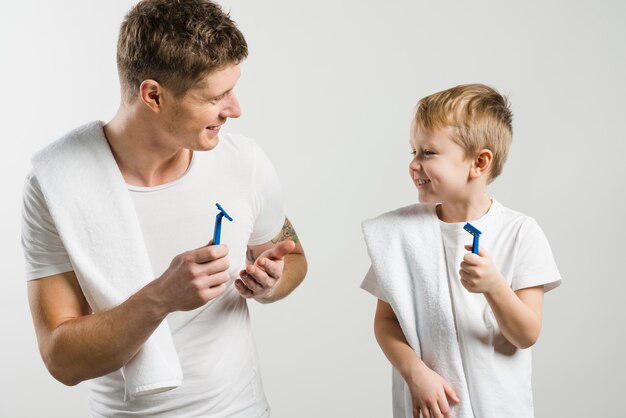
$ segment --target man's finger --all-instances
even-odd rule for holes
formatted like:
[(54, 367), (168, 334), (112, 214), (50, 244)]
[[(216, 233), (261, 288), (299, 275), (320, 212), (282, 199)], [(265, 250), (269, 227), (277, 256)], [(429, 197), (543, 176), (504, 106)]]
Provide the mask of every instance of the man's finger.
[(248, 289), (245, 285), (241, 280), (242, 279), (237, 279), (235, 282), (235, 286), (236, 288), (243, 297), (248, 298), (252, 298), (254, 294), (253, 293), (250, 289)]
[(212, 262), (201, 263), (201, 270), (207, 275), (211, 275), (222, 272), (227, 272), (230, 266), (230, 263), (227, 257), (223, 257), (210, 261)]
[(281, 267), (283, 263), (279, 263), (271, 260), (264, 257), (260, 257), (257, 261), (256, 264), (263, 270), (271, 277), (277, 279), (281, 277), (282, 271), (282, 267)]
[(261, 268), (255, 265), (246, 265), (246, 271), (247, 275), (252, 277), (260, 286), (264, 288), (268, 288), (272, 287), (275, 283), (276, 279), (272, 277), (265, 271)]
[(220, 258), (222, 258), (228, 255), (228, 247), (222, 244), (220, 245), (214, 245), (201, 247), (190, 252), (193, 258), (194, 262), (199, 263), (204, 263)]
[(278, 243), (275, 247), (269, 250), (264, 256), (272, 260), (281, 260), (284, 256), (288, 254), (295, 249), (296, 245), (293, 241), (289, 240), (285, 240), (287, 241), (282, 241)]
[(240, 274), (240, 280), (244, 283), (246, 287), (252, 291), (254, 293), (260, 292), (263, 291), (263, 286), (256, 280), (254, 276), (250, 275), (248, 272), (244, 271)]

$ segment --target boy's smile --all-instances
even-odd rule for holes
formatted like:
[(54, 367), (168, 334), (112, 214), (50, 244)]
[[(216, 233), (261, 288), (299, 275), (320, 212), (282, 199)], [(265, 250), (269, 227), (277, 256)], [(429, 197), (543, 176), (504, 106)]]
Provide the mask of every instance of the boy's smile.
[(413, 130), (414, 133), (410, 141), (414, 157), (409, 166), (411, 177), (419, 192), (419, 199), (421, 203), (456, 202), (465, 198), (468, 191), (467, 186), (472, 160), (466, 157), (464, 149), (451, 139), (449, 129), (442, 129), (431, 132), (419, 128)]

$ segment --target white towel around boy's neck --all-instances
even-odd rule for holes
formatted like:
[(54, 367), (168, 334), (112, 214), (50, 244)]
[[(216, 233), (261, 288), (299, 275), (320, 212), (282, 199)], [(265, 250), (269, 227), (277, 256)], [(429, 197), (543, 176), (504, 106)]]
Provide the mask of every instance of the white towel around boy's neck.
[[(368, 251), (379, 287), (397, 317), (406, 340), (426, 365), (444, 378), (454, 389), (461, 402), (450, 409), (454, 418), (473, 418), (472, 410), (458, 344), (440, 228), (434, 205), (417, 204), (395, 210), (363, 222), (363, 231)], [(394, 417), (412, 417), (412, 404), (409, 390), (401, 375), (393, 368)]]
[[(34, 173), (40, 185), (52, 218), (69, 256), (83, 293), (94, 312), (104, 311), (119, 305), (155, 278), (151, 266), (133, 203), (126, 185), (103, 132), (103, 122), (97, 121), (78, 128), (36, 154), (32, 160)], [(125, 398), (129, 399), (172, 389), (182, 384), (182, 371), (166, 320), (164, 320), (144, 344), (140, 351), (122, 369), (126, 385)]]

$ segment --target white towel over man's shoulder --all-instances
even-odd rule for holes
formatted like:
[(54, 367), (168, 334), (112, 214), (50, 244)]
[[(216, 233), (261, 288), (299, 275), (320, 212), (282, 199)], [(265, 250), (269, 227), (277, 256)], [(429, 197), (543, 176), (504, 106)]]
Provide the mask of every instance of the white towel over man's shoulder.
[[(459, 404), (450, 408), (454, 418), (473, 418), (467, 386), (463, 371), (453, 315), (440, 229), (434, 205), (417, 204), (392, 211), (363, 222), (363, 231), (372, 266), (361, 287), (390, 304), (397, 317), (407, 341), (426, 365), (442, 376), (454, 389), (460, 400)], [(393, 394), (394, 418), (412, 417), (412, 402), (408, 387), (398, 372), (393, 368)]]
[[(38, 153), (32, 158), (33, 172), (40, 186), (60, 237), (68, 254), (84, 295), (94, 312), (110, 309), (122, 303), (141, 288), (154, 279), (150, 262), (134, 207), (126, 185), (113, 156), (103, 131), (103, 122), (96, 121), (76, 129)], [(123, 369), (127, 398), (161, 392), (179, 386), (182, 381), (182, 372), (167, 323), (163, 321), (137, 354)]]

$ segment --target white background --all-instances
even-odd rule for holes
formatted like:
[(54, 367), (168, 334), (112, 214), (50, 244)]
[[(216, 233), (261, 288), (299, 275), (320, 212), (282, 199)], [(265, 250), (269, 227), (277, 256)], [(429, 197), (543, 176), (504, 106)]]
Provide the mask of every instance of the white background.
[[(358, 288), (369, 263), (359, 228), (361, 220), (416, 201), (417, 194), (407, 174), (409, 158), (408, 130), (413, 108), (420, 97), (461, 83), (480, 82), (491, 84), (509, 96), (514, 110), (514, 144), (503, 174), (494, 184), (491, 193), (505, 205), (535, 217), (548, 235), (565, 284), (546, 296), (542, 337), (534, 348), (534, 392), (537, 417), (620, 416), (623, 412), (625, 288), (623, 211), (625, 192), (626, 3), (619, 1), (331, 1), (222, 1), (249, 40), (250, 53), (237, 89), (244, 115), (226, 128), (256, 138), (274, 162), (285, 189), (287, 211), (304, 244), (310, 266), (307, 281), (287, 299), (270, 306), (251, 305), (266, 390), (275, 418), (326, 417), (390, 417), (390, 367), (376, 344), (371, 330), (375, 299)], [(3, 417), (85, 417), (88, 410), (85, 384), (70, 389), (50, 378), (39, 356), (27, 304), (20, 240), (21, 189), (31, 154), (74, 127), (94, 119), (108, 120), (116, 112), (119, 97), (115, 58), (117, 30), (132, 1), (24, 1), (3, 4), (0, 19), (0, 115), (2, 119), (0, 253), (3, 270), (0, 293), (0, 395)]]

